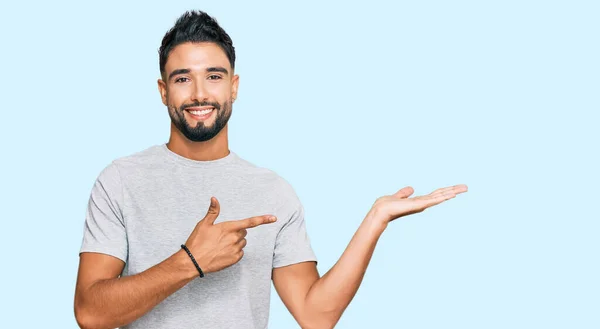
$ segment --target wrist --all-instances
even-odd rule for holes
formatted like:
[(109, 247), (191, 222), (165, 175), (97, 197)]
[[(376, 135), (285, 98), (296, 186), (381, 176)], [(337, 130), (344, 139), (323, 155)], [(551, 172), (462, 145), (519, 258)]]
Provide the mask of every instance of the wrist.
[(382, 234), (387, 227), (388, 221), (384, 220), (381, 216), (377, 214), (377, 210), (373, 208), (368, 213), (363, 221), (363, 225), (365, 225), (369, 231), (378, 234)]
[(180, 248), (173, 256), (176, 266), (178, 270), (185, 278), (190, 280), (199, 277), (199, 273), (194, 264), (189, 256), (186, 251)]

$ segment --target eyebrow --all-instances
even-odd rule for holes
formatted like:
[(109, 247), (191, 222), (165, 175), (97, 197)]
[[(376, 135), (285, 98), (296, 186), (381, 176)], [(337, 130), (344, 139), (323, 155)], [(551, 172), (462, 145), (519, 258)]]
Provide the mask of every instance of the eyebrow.
[(210, 67), (205, 70), (208, 72), (220, 72), (228, 75), (229, 74), (227, 69), (223, 67)]
[(176, 69), (170, 73), (168, 78), (169, 80), (175, 76), (178, 75), (182, 74), (186, 74), (190, 73), (190, 69)]
[[(177, 75), (184, 74), (188, 74), (192, 71), (189, 69), (176, 69), (170, 73), (168, 78), (169, 80), (175, 76)], [(223, 67), (208, 67), (205, 72), (218, 72), (223, 73), (227, 75), (229, 74), (227, 69)]]

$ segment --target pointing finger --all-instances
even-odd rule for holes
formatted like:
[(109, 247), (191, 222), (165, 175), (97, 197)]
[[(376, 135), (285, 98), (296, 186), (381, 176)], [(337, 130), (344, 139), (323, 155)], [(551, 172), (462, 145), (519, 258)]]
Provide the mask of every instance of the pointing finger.
[(264, 216), (258, 216), (240, 220), (227, 222), (228, 226), (233, 230), (236, 231), (249, 228), (252, 228), (260, 225), (272, 223), (276, 221), (276, 216), (266, 215)]

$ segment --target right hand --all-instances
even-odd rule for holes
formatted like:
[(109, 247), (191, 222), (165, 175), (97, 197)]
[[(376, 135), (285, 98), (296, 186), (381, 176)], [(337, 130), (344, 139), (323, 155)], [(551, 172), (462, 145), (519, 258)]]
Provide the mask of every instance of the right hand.
[(214, 223), (220, 212), (220, 206), (218, 201), (215, 197), (211, 197), (211, 203), (206, 215), (203, 219), (199, 221), (190, 235), (185, 244), (192, 254), (200, 267), (205, 274), (218, 271), (228, 267), (240, 261), (244, 254), (243, 249), (246, 245), (246, 229), (255, 227), (260, 225), (272, 223), (276, 221), (276, 217), (271, 215), (258, 216), (239, 220), (222, 222), (214, 225)]

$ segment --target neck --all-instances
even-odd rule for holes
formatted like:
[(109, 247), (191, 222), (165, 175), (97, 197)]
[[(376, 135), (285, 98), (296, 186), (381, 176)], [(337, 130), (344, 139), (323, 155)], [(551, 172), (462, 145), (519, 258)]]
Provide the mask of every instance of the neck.
[(225, 126), (216, 136), (209, 140), (204, 142), (195, 142), (188, 139), (171, 123), (171, 132), (169, 140), (167, 144), (168, 149), (181, 156), (192, 160), (201, 161), (211, 161), (226, 157), (230, 153), (228, 145), (227, 131), (228, 125)]

